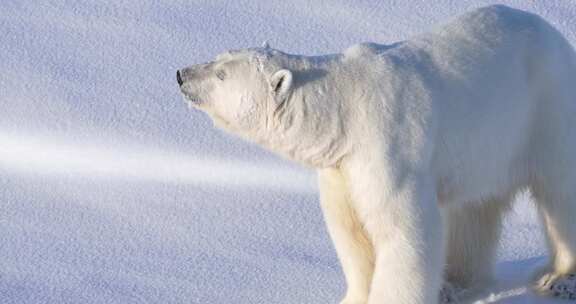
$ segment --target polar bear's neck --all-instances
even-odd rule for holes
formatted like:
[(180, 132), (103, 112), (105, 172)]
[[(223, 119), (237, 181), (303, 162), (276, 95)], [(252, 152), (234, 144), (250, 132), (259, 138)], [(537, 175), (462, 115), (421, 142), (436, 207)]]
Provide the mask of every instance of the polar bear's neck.
[(346, 118), (342, 109), (346, 97), (342, 90), (341, 67), (340, 58), (335, 55), (328, 58), (309, 57), (300, 59), (299, 66), (293, 68), (295, 81), (295, 88), (290, 97), (274, 115), (271, 126), (262, 137), (260, 143), (288, 158), (312, 167), (325, 167), (334, 166), (348, 151), (350, 146), (346, 134)]

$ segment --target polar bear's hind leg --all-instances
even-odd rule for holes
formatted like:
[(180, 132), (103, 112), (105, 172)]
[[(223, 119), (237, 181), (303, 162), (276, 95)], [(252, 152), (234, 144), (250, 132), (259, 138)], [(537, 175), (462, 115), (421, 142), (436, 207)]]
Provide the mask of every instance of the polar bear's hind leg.
[(481, 203), (467, 204), (451, 207), (446, 207), (444, 214), (447, 230), (447, 255), (445, 277), (446, 281), (445, 292), (456, 290), (457, 294), (452, 296), (458, 299), (469, 297), (483, 291), (492, 280), (492, 268), (501, 230), (501, 222), (503, 214), (509, 207), (511, 199), (495, 199)]
[(576, 298), (576, 282), (572, 275), (576, 273), (576, 222), (574, 218), (576, 211), (576, 130), (575, 126), (576, 100), (576, 89), (574, 85), (576, 77), (576, 54), (572, 46), (553, 27), (545, 26), (542, 30), (541, 46), (546, 47), (537, 54), (545, 60), (533, 60), (540, 73), (540, 79), (544, 85), (544, 91), (538, 94), (541, 99), (533, 130), (533, 142), (530, 147), (534, 179), (531, 189), (538, 207), (541, 220), (546, 232), (549, 250), (549, 264), (538, 273), (535, 288), (539, 293), (561, 297)]
[(576, 299), (576, 280), (573, 278), (576, 273), (576, 222), (573, 218), (576, 213), (576, 194), (574, 190), (566, 191), (562, 191), (556, 187), (552, 186), (553, 191), (541, 189), (534, 191), (535, 200), (537, 201), (540, 216), (545, 227), (549, 249), (550, 260), (548, 265), (537, 274), (535, 288), (540, 293), (546, 295), (550, 295), (562, 298)]

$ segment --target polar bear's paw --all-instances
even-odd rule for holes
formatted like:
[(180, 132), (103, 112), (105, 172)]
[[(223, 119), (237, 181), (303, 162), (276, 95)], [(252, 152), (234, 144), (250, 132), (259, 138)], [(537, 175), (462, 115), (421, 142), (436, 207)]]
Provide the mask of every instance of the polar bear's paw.
[(576, 274), (571, 274), (563, 275), (551, 273), (547, 273), (537, 280), (534, 287), (537, 292), (543, 295), (550, 296), (561, 299), (576, 301)]

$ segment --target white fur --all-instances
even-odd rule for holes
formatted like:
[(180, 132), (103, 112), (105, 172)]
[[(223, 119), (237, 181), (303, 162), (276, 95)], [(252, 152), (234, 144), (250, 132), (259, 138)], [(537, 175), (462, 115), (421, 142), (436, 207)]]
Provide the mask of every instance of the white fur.
[(319, 169), (321, 199), (325, 217), (348, 283), (348, 290), (343, 303), (396, 304), (437, 303), (444, 269), (450, 283), (460, 288), (479, 289), (490, 280), (492, 259), (498, 238), (501, 214), (518, 189), (529, 188), (535, 196), (548, 232), (552, 259), (543, 276), (560, 276), (574, 271), (576, 242), (576, 167), (576, 57), (572, 48), (554, 28), (537, 16), (502, 6), (490, 6), (469, 13), (428, 33), (392, 45), (362, 44), (351, 47), (342, 54), (312, 57), (291, 55), (267, 47), (228, 52), (210, 63), (190, 67), (182, 71), (182, 91), (192, 105), (208, 113), (219, 126), (296, 161)]

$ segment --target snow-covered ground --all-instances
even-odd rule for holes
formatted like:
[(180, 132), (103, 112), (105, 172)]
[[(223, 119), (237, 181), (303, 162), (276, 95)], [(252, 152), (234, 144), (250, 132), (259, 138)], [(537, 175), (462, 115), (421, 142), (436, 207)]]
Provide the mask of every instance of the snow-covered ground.
[[(343, 278), (321, 217), (313, 172), (284, 161), (256, 147), (214, 129), (206, 116), (188, 109), (179, 94), (174, 71), (191, 63), (207, 61), (223, 50), (259, 45), (268, 40), (273, 47), (294, 53), (313, 54), (337, 52), (359, 41), (391, 42), (409, 37), (470, 9), (495, 2), (466, 0), (356, 1), (253, 1), (227, 0), (199, 1), (173, 0), (107, 1), (71, 0), (67, 1), (1, 0), (0, 11), (0, 303), (121, 303), (192, 303), (196, 304), (253, 303), (337, 303), (344, 291)], [(541, 233), (528, 199), (522, 196), (507, 220), (497, 271), (499, 280), (485, 303), (555, 303), (532, 295), (524, 286), (531, 270), (546, 260)], [(510, 1), (497, 1), (544, 16), (576, 45), (576, 5), (572, 0)]]

